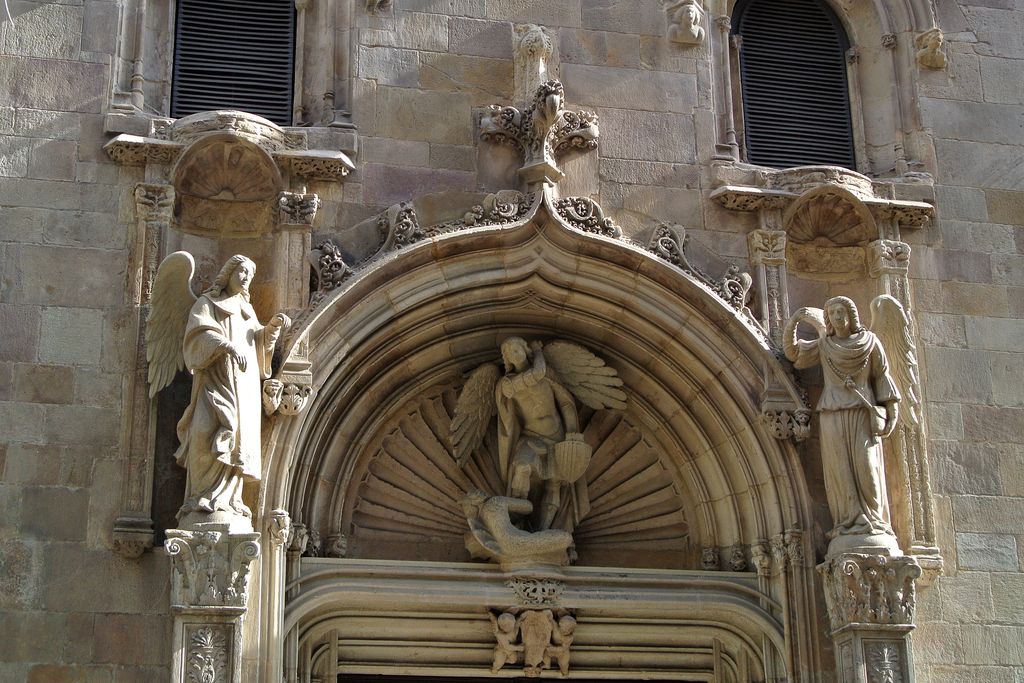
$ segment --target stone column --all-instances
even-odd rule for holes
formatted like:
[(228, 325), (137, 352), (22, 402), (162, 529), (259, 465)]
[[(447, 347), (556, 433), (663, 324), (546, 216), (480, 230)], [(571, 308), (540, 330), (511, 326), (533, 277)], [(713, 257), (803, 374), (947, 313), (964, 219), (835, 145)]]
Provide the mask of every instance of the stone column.
[(174, 616), (172, 683), (241, 683), (241, 623), (247, 609), (251, 563), (260, 556), (259, 533), (229, 533), (229, 524), (198, 524), (199, 530), (171, 529), (167, 531), (166, 550), (172, 561), (171, 605)]
[(842, 554), (825, 560), (817, 569), (822, 575), (836, 659), (836, 682), (841, 683), (912, 683), (914, 679), (910, 633), (914, 627), (915, 581), (921, 574), (921, 568), (914, 558), (906, 556), (893, 557), (861, 554)]
[(789, 316), (789, 307), (786, 266), (786, 234), (783, 230), (758, 229), (748, 233), (748, 250), (750, 263), (756, 272), (760, 309), (760, 319), (772, 340), (781, 347), (782, 330)]
[(153, 452), (155, 433), (155, 400), (148, 395), (147, 367), (145, 345), (145, 322), (148, 316), (150, 299), (163, 241), (170, 228), (175, 197), (174, 188), (170, 185), (142, 183), (136, 186), (134, 193), (136, 208), (136, 223), (130, 247), (129, 266), (129, 302), (135, 309), (133, 323), (136, 328), (136, 358), (134, 372), (125, 382), (126, 411), (123, 429), (125, 443), (129, 444), (120, 512), (114, 523), (113, 540), (116, 551), (127, 557), (138, 557), (151, 546), (153, 537), (151, 511)]
[(309, 300), (309, 266), (307, 257), (311, 249), (312, 227), (321, 202), (317, 194), (307, 192), (304, 187), (297, 191), (282, 191), (278, 198), (278, 227), (273, 268), (277, 274), (277, 300), (281, 308), (290, 311), (301, 311)]

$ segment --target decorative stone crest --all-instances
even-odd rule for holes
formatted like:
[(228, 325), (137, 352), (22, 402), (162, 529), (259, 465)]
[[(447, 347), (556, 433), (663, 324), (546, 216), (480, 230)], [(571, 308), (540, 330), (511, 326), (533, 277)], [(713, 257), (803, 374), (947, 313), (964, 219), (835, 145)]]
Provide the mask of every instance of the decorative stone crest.
[(900, 241), (890, 240), (877, 240), (868, 244), (868, 269), (871, 277), (876, 278), (883, 274), (905, 274), (909, 272), (909, 265), (911, 250), (910, 245)]
[(537, 678), (555, 662), (562, 676), (569, 675), (571, 645), (575, 636), (576, 618), (563, 611), (556, 621), (555, 612), (549, 609), (539, 610), (526, 610), (519, 613), (508, 611), (497, 614), (488, 612), (496, 642), (491, 672), (496, 673), (506, 665), (517, 663), (520, 653), (523, 659), (523, 672), (527, 678)]
[(668, 36), (670, 41), (681, 44), (694, 45), (701, 43), (704, 39), (705, 29), (701, 26), (704, 12), (697, 0), (661, 0), (662, 7), (666, 13), (668, 24)]
[(320, 200), (317, 194), (313, 193), (283, 191), (279, 196), (279, 222), (283, 224), (298, 225), (312, 225), (320, 205)]
[(565, 584), (556, 580), (540, 578), (514, 577), (507, 581), (505, 585), (512, 589), (521, 604), (532, 606), (538, 606), (542, 605), (551, 606), (557, 605), (565, 588)]
[(916, 58), (919, 64), (927, 68), (939, 70), (945, 68), (947, 64), (947, 56), (943, 50), (944, 38), (942, 31), (936, 27), (917, 35), (915, 39), (915, 45), (917, 49)]
[(570, 225), (575, 228), (582, 231), (614, 238), (621, 237), (622, 233), (621, 228), (609, 217), (605, 217), (602, 209), (597, 203), (587, 197), (566, 197), (554, 201), (553, 206), (558, 215)]
[(783, 440), (792, 438), (797, 441), (803, 441), (810, 435), (811, 421), (811, 410), (798, 408), (794, 411), (763, 409), (761, 416), (762, 420), (768, 427), (770, 432), (775, 438)]
[(487, 196), (482, 204), (476, 205), (463, 216), (462, 224), (467, 227), (472, 227), (478, 225), (490, 225), (516, 222), (523, 219), (533, 205), (535, 195), (531, 193), (524, 193), (513, 190), (502, 190)]
[(522, 111), (514, 107), (490, 106), (483, 111), (480, 121), (480, 140), (490, 142), (510, 145), (524, 153), (524, 164), (518, 173), (526, 183), (557, 183), (565, 176), (556, 163), (557, 158), (571, 149), (596, 149), (599, 135), (597, 114), (584, 111), (570, 111), (563, 108), (564, 89), (560, 81), (550, 80), (537, 87), (531, 106)]
[(259, 534), (228, 534), (226, 525), (217, 525), (221, 528), (216, 531), (188, 531), (177, 529), (168, 530), (165, 548), (173, 562), (171, 598), (172, 605), (179, 608), (212, 607), (229, 607), (244, 610), (247, 604), (251, 563), (260, 556)]
[(851, 624), (896, 624), (913, 625), (916, 604), (915, 581), (921, 574), (921, 569), (914, 557), (904, 556), (891, 557), (872, 554), (844, 554), (831, 559), (818, 566), (818, 571), (823, 575), (826, 601), (833, 631)]

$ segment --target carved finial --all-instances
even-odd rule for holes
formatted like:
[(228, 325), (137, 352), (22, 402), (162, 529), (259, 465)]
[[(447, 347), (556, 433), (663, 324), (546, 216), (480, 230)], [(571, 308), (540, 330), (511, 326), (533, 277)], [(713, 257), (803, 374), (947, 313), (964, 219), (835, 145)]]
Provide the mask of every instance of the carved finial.
[(525, 103), (530, 101), (539, 86), (558, 77), (554, 43), (545, 28), (534, 24), (521, 24), (513, 26), (514, 56), (514, 102)]
[(704, 11), (697, 0), (660, 0), (667, 16), (668, 26), (668, 36), (670, 41), (681, 44), (694, 45), (701, 43), (705, 35), (705, 30), (702, 26)]
[(944, 69), (947, 64), (947, 56), (942, 49), (944, 42), (943, 33), (936, 27), (924, 32), (916, 37), (915, 45), (918, 49), (916, 56), (918, 63), (925, 67), (933, 69)]

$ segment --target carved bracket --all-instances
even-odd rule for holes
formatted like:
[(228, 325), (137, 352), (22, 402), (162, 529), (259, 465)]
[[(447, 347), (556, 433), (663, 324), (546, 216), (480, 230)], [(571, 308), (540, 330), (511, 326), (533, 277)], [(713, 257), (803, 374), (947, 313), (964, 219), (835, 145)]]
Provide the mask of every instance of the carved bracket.
[(904, 242), (891, 240), (877, 240), (868, 244), (868, 267), (869, 275), (873, 278), (877, 278), (884, 274), (905, 275), (909, 272), (909, 265), (911, 250), (910, 246)]
[(488, 612), (496, 642), (490, 673), (495, 674), (508, 664), (517, 664), (522, 656), (523, 671), (527, 678), (536, 678), (554, 662), (562, 676), (569, 675), (571, 647), (577, 624), (576, 618), (566, 610), (538, 609), (514, 609), (498, 613)]
[(774, 410), (763, 408), (761, 416), (763, 422), (767, 425), (772, 436), (778, 439), (783, 440), (791, 438), (799, 442), (809, 437), (811, 429), (811, 409), (801, 408), (792, 411), (786, 410)]
[(178, 609), (223, 607), (241, 611), (247, 607), (251, 563), (260, 556), (259, 534), (233, 534), (227, 532), (227, 525), (220, 530), (202, 531), (168, 530), (165, 548), (172, 561), (172, 606)]

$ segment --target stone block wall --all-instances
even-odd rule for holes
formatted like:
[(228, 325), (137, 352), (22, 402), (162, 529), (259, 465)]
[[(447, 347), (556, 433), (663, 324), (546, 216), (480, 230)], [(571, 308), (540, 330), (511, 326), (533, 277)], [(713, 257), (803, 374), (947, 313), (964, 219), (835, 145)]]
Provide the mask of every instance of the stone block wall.
[[(118, 20), (117, 2), (105, 0), (10, 1), (14, 21), (0, 22), (0, 586), (0, 679), (14, 681), (166, 681), (170, 659), (167, 558), (157, 551), (129, 561), (111, 551), (110, 531), (120, 498), (126, 412), (121, 398), (135, 361), (135, 337), (126, 290), (127, 246), (140, 170), (116, 165), (101, 150)], [(1024, 6), (990, 0), (937, 3), (950, 64), (943, 71), (921, 70), (917, 84), (922, 122), (934, 139), (937, 221), (905, 236), (914, 248), (911, 271), (922, 349), (933, 486), (946, 574), (920, 593), (915, 653), (919, 683), (958, 681), (1024, 683), (1024, 266)], [(394, 203), (428, 192), (481, 190), (472, 112), (479, 106), (512, 103), (512, 23), (546, 25), (554, 38), (568, 106), (598, 111), (602, 137), (599, 154), (574, 160), (573, 193), (593, 195), (627, 227), (653, 216), (680, 223), (694, 235), (695, 260), (744, 262), (750, 218), (706, 201), (715, 124), (709, 42), (690, 48), (667, 43), (664, 14), (655, 0), (398, 0), (376, 15), (357, 2), (351, 109), (360, 135), (356, 172), (338, 191), (317, 187), (327, 201), (313, 229), (319, 233), (343, 232)]]

